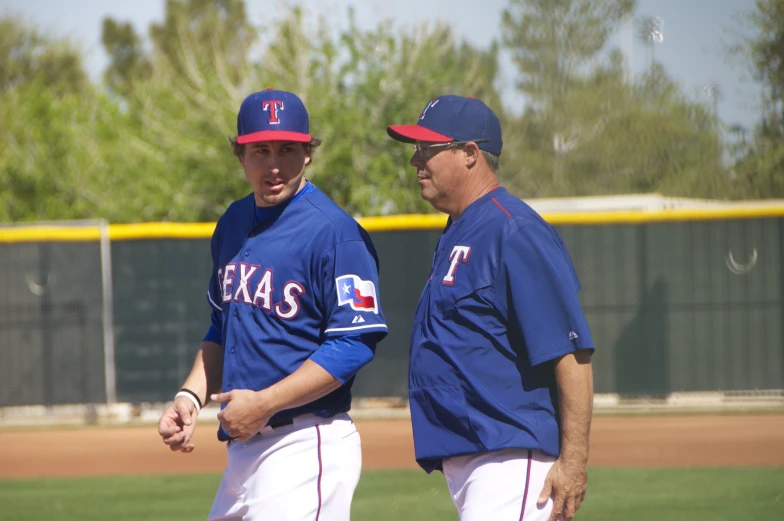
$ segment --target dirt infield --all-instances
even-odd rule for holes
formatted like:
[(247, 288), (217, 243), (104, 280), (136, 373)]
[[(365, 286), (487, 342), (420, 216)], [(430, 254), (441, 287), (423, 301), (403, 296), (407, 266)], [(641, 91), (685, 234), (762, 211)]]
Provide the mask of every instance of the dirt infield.
[[(784, 414), (743, 414), (739, 415), (653, 416), (602, 416), (594, 418), (591, 439), (590, 464), (594, 466), (661, 467), (760, 466), (784, 466)], [(49, 429), (0, 431), (0, 478), (204, 472), (220, 472), (225, 464), (225, 448), (214, 437), (216, 423), (207, 423), (200, 426), (195, 438), (196, 450), (190, 455), (169, 452), (158, 438), (155, 426)], [(415, 468), (411, 428), (408, 420), (362, 420), (356, 422), (362, 437), (364, 468)]]

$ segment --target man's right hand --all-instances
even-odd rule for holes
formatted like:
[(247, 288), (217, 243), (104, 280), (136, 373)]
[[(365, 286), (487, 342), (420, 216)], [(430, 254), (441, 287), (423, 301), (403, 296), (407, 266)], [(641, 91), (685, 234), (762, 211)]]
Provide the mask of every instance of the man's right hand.
[(196, 408), (192, 401), (183, 397), (179, 397), (166, 410), (162, 415), (159, 421), (158, 427), (158, 431), (165, 444), (169, 446), (172, 451), (180, 451), (185, 453), (189, 453), (193, 451), (195, 447), (191, 442), (192, 437), (195, 429), (197, 417)]

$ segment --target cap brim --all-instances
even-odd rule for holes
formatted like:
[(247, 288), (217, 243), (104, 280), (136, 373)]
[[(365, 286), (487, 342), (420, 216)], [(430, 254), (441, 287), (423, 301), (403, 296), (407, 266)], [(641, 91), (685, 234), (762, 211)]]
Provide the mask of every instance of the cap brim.
[(445, 143), (454, 141), (454, 138), (435, 132), (419, 125), (391, 125), (387, 127), (387, 132), (389, 136), (396, 140), (407, 143), (413, 143), (419, 141), (424, 142)]
[(239, 136), (238, 135), (237, 142), (239, 144), (244, 144), (268, 141), (285, 141), (305, 143), (309, 143), (312, 139), (310, 135), (302, 133), (289, 131), (277, 131), (267, 130)]

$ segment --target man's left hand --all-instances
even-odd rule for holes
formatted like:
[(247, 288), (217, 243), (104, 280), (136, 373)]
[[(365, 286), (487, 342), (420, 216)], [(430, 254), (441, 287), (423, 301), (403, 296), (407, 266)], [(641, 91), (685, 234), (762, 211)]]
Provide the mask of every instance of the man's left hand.
[(571, 521), (575, 515), (585, 497), (587, 489), (587, 469), (585, 463), (567, 461), (559, 458), (552, 466), (546, 477), (543, 488), (537, 501), (537, 505), (544, 506), (549, 498), (553, 497), (553, 509), (549, 521)]
[(216, 402), (227, 404), (217, 416), (223, 428), (232, 438), (246, 441), (259, 432), (268, 422), (274, 412), (269, 410), (265, 407), (260, 393), (249, 390), (231, 390), (233, 391), (211, 395), (211, 399)]

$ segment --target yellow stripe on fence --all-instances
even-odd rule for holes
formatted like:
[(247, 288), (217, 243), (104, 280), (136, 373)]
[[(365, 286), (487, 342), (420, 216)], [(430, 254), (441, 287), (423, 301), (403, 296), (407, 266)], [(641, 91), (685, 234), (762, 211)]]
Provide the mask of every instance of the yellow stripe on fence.
[(168, 238), (187, 239), (210, 238), (215, 228), (216, 222), (210, 223), (155, 223), (121, 224), (110, 225), (110, 231), (109, 233), (111, 240), (128, 240), (149, 239)]
[(57, 241), (68, 242), (91, 241), (98, 241), (101, 237), (101, 228), (96, 226), (82, 227), (47, 225), (45, 226), (22, 226), (6, 228), (0, 228), (0, 243), (38, 242)]
[[(110, 240), (131, 240), (169, 238), (193, 239), (210, 238), (217, 223), (156, 223), (118, 224), (110, 225), (108, 230)], [(84, 226), (64, 226), (50, 225), (38, 226), (34, 225), (23, 226), (0, 228), (0, 243), (39, 242), (64, 242), (97, 241), (101, 240), (101, 227), (96, 225)]]
[(377, 217), (362, 217), (357, 220), (368, 232), (395, 231), (429, 229), (441, 229), (445, 226), (447, 219), (445, 214), (411, 214), (409, 215), (400, 215)]
[(569, 213), (550, 213), (542, 214), (547, 221), (555, 225), (561, 224), (566, 225), (611, 224), (684, 221), (732, 220), (740, 219), (784, 217), (784, 206), (765, 206), (761, 207), (725, 208), (676, 209), (649, 211), (624, 211)]
[[(643, 210), (626, 211), (568, 212), (560, 212), (542, 213), (542, 217), (550, 223), (556, 225), (584, 225), (661, 222), (674, 221), (697, 221), (784, 217), (784, 206), (758, 206), (760, 207), (679, 209), (649, 211)], [(422, 214), (420, 215), (405, 215), (378, 217), (366, 217), (358, 219), (367, 231), (390, 231), (424, 229), (442, 229), (446, 223), (446, 216), (442, 214)]]
[[(658, 222), (725, 220), (784, 217), (784, 206), (750, 206), (741, 208), (711, 208), (646, 211), (619, 211), (542, 213), (544, 219), (555, 225), (640, 224)], [(109, 239), (114, 240), (175, 239), (199, 239), (210, 238), (217, 223), (164, 223), (114, 224), (109, 226)], [(101, 239), (101, 229), (97, 226), (61, 226), (55, 225), (29, 226), (21, 225), (13, 227), (0, 228), (0, 243), (38, 242), (53, 241), (63, 242), (96, 241)], [(368, 232), (375, 232), (418, 230), (438, 230), (444, 227), (447, 217), (442, 214), (412, 214), (378, 217), (364, 217), (357, 219)]]

